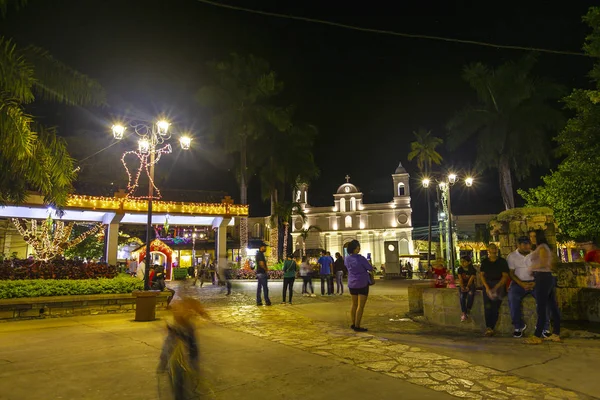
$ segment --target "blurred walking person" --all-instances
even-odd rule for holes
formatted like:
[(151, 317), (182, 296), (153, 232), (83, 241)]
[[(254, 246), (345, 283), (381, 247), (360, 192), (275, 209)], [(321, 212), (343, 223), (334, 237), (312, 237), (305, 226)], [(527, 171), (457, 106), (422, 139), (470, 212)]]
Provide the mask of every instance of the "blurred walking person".
[[(305, 256), (303, 256), (302, 261), (300, 268), (300, 275), (303, 279), (302, 294), (304, 296), (311, 297), (315, 297), (314, 290), (312, 282), (312, 271), (313, 273), (312, 267), (308, 262), (308, 258)], [(310, 294), (308, 291), (308, 287), (310, 287)]]
[(189, 298), (185, 298), (174, 303), (172, 307), (173, 321), (167, 325), (168, 333), (163, 346), (157, 371), (161, 382), (161, 374), (166, 374), (170, 390), (174, 400), (185, 400), (200, 399), (200, 377), (199, 350), (196, 338), (193, 318), (198, 315), (208, 319), (208, 315), (199, 301)]
[(351, 329), (360, 332), (366, 332), (367, 328), (361, 327), (362, 316), (368, 298), (370, 281), (370, 272), (373, 271), (373, 267), (366, 258), (359, 254), (360, 250), (360, 243), (356, 240), (352, 240), (347, 246), (348, 255), (345, 259), (345, 264), (348, 271), (348, 286), (352, 299), (351, 314), (352, 322)]

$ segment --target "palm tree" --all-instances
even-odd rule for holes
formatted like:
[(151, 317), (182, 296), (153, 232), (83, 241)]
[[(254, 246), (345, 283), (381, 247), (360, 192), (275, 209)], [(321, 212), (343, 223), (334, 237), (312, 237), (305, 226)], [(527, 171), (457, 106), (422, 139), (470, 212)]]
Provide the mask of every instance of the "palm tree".
[[(283, 88), (282, 82), (277, 80), (275, 72), (271, 70), (268, 62), (252, 55), (248, 57), (243, 57), (234, 53), (229, 60), (208, 63), (209, 71), (213, 79), (213, 83), (201, 88), (197, 94), (197, 98), (200, 104), (210, 108), (213, 113), (210, 126), (211, 136), (222, 144), (226, 152), (239, 154), (240, 162), (238, 167), (240, 187), (240, 200), (242, 204), (247, 204), (248, 167), (248, 145), (260, 138), (265, 132), (267, 126), (272, 126), (281, 131), (289, 128), (289, 122), (285, 110), (273, 106), (269, 103)], [(240, 246), (244, 259), (248, 241), (247, 219), (243, 216), (240, 220)]]
[(433, 163), (439, 165), (442, 160), (442, 156), (436, 151), (436, 147), (443, 143), (443, 139), (431, 135), (431, 131), (426, 130), (423, 128), (419, 128), (417, 132), (413, 132), (413, 133), (417, 141), (411, 142), (411, 150), (408, 156), (408, 160), (411, 161), (416, 158), (417, 160), (417, 166), (421, 172), (422, 170), (427, 174), (431, 169)]
[(303, 251), (302, 255), (305, 256), (306, 254), (306, 241), (308, 238), (311, 232), (322, 232), (321, 228), (315, 225), (311, 225), (299, 231), (299, 235), (303, 240), (302, 247), (303, 245)]
[(280, 222), (284, 226), (283, 237), (283, 255), (287, 256), (287, 250), (289, 231), (289, 224), (293, 216), (297, 216), (304, 222), (306, 218), (306, 214), (304, 212), (300, 203), (286, 201), (284, 202), (280, 202), (275, 205), (275, 213), (271, 215), (271, 224), (278, 226)]
[(563, 114), (554, 106), (563, 93), (563, 88), (547, 80), (536, 78), (532, 72), (537, 57), (528, 55), (516, 62), (507, 62), (496, 68), (492, 68), (480, 63), (469, 65), (464, 68), (463, 78), (477, 93), (477, 103), (466, 107), (455, 115), (448, 123), (450, 148), (454, 149), (470, 139), (477, 140), (477, 165), (481, 168), (493, 168), (498, 170), (501, 193), (506, 210), (514, 207), (513, 173), (518, 180), (527, 177), (532, 166), (547, 164), (550, 151), (550, 142), (547, 134), (561, 128), (563, 121)]
[[(421, 172), (425, 172), (425, 176), (427, 176), (431, 169), (433, 163), (439, 165), (442, 160), (442, 156), (436, 151), (436, 147), (443, 143), (442, 139), (431, 135), (431, 131), (428, 131), (423, 128), (419, 128), (418, 132), (413, 132), (417, 141), (411, 143), (411, 151), (408, 156), (408, 160), (411, 161), (416, 158), (418, 167)], [(428, 267), (431, 267), (431, 254), (432, 232), (431, 209), (429, 188), (426, 189), (428, 216), (428, 252), (427, 259)]]
[[(102, 105), (105, 101), (105, 93), (97, 82), (59, 62), (46, 51), (32, 45), (20, 47), (9, 38), (0, 35), (0, 149), (0, 204), (23, 201), (28, 190), (35, 190), (42, 194), (46, 202), (60, 208), (66, 204), (67, 196), (72, 188), (71, 183), (75, 179), (74, 162), (68, 153), (64, 140), (56, 136), (56, 131), (42, 126), (37, 122), (36, 118), (26, 112), (25, 107), (37, 100), (54, 101), (72, 105)], [(3, 17), (9, 4), (21, 5), (26, 2), (22, 0), (16, 1), (0, 0), (0, 13)]]

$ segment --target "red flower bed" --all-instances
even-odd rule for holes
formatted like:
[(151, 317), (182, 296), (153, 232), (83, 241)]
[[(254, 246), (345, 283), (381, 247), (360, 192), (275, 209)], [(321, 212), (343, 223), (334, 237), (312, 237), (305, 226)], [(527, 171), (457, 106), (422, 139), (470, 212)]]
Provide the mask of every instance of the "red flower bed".
[(103, 278), (113, 278), (117, 276), (118, 272), (117, 267), (105, 264), (93, 263), (84, 263), (79, 261), (63, 260), (55, 260), (48, 262), (25, 260), (5, 260), (0, 265), (0, 280), (46, 279), (69, 279), (73, 280)]

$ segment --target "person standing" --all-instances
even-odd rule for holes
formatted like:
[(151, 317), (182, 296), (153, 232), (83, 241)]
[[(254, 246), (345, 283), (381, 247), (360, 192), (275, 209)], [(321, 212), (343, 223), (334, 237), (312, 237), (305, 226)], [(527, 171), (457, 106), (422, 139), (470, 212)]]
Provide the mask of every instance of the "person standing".
[(335, 255), (336, 259), (333, 266), (334, 272), (336, 279), (336, 294), (343, 295), (344, 291), (343, 279), (344, 275), (347, 270), (345, 266), (344, 259), (338, 251)]
[(328, 295), (333, 295), (335, 274), (333, 268), (334, 260), (329, 251), (328, 250), (327, 255), (328, 256), (331, 262), (330, 266), (331, 272), (328, 278), (329, 279), (328, 286)]
[(257, 294), (256, 298), (257, 306), (262, 306), (261, 289), (263, 290), (265, 303), (268, 306), (272, 305), (268, 295), (269, 294), (268, 285), (268, 275), (267, 273), (268, 269), (265, 256), (264, 254), (266, 250), (266, 246), (263, 242), (259, 247), (259, 251), (256, 255), (256, 266), (257, 288)]
[(534, 295), (536, 299), (537, 305), (536, 309), (538, 318), (534, 335), (526, 340), (525, 343), (530, 344), (538, 344), (542, 342), (544, 328), (547, 326), (546, 322), (548, 317), (547, 310), (549, 310), (553, 320), (553, 329), (552, 334), (543, 339), (560, 343), (560, 327), (561, 319), (556, 297), (555, 288), (555, 279), (552, 273), (552, 267), (555, 262), (555, 257), (546, 238), (543, 230), (535, 230), (536, 246), (536, 250), (527, 256), (529, 258), (530, 268), (534, 276)]
[(476, 285), (475, 281), (476, 275), (476, 271), (472, 263), (470, 256), (463, 256), (460, 261), (461, 267), (459, 267), (457, 272), (458, 276), (459, 293), (459, 297), (462, 314), (461, 317), (461, 322), (466, 321), (469, 317), (470, 312), (472, 308), (474, 300)]
[(318, 263), (320, 266), (321, 291), (321, 296), (325, 296), (325, 283), (327, 286), (327, 293), (329, 296), (332, 292), (330, 285), (330, 280), (332, 261), (331, 257), (326, 255), (328, 254), (324, 249), (322, 252), (322, 256), (319, 258)]
[(367, 328), (361, 327), (362, 316), (368, 297), (369, 291), (370, 271), (373, 271), (373, 267), (366, 258), (359, 254), (361, 249), (360, 244), (357, 240), (352, 240), (347, 246), (348, 255), (344, 261), (348, 271), (348, 286), (352, 299), (351, 314), (352, 322), (351, 329), (360, 332), (366, 332)]
[(496, 244), (492, 243), (487, 246), (488, 253), (488, 257), (482, 260), (481, 265), (481, 277), (484, 288), (483, 292), (484, 308), (486, 327), (485, 336), (493, 336), (495, 327), (498, 320), (500, 307), (506, 290), (506, 283), (508, 279), (509, 268), (505, 259), (499, 256), (498, 252), (498, 248)]
[(136, 277), (140, 280), (144, 280), (145, 276), (145, 268), (146, 268), (144, 259), (138, 263), (138, 264), (136, 272)]
[[(531, 252), (531, 243), (530, 238), (526, 236), (522, 236), (517, 239), (517, 249), (510, 253), (507, 258), (511, 283), (508, 290), (508, 298), (511, 317), (514, 328), (513, 337), (518, 338), (522, 338), (527, 326), (523, 321), (521, 309), (523, 298), (529, 295), (534, 295), (534, 288), (535, 284), (533, 275), (529, 266), (529, 260), (527, 257)], [(550, 336), (549, 327), (549, 321), (548, 319), (543, 335)]]
[[(314, 290), (312, 282), (312, 266), (308, 262), (308, 258), (305, 256), (303, 256), (302, 261), (300, 268), (300, 275), (303, 279), (302, 294), (304, 296), (311, 297), (315, 297)], [(310, 285), (310, 293), (309, 295), (308, 288)]]
[(286, 305), (286, 293), (289, 287), (289, 304), (292, 305), (293, 287), (297, 270), (297, 265), (291, 254), (288, 254), (284, 263), (283, 268), (284, 275), (283, 276), (283, 299), (282, 304)]

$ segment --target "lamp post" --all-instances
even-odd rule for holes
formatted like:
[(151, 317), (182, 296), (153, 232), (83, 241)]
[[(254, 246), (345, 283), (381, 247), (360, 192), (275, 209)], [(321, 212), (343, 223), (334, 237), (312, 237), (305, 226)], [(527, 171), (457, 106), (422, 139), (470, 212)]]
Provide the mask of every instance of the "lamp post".
[[(446, 177), (438, 178), (439, 187), (442, 192), (447, 192), (447, 216), (448, 236), (447, 245), (449, 249), (449, 260), (448, 260), (454, 276), (455, 270), (455, 252), (453, 234), (451, 202), (451, 187), (458, 182), (459, 178), (456, 174), (451, 173)], [(471, 176), (464, 178), (465, 186), (470, 187), (473, 185), (474, 180)], [(423, 181), (423, 187), (428, 188), (430, 183), (430, 179), (426, 177)], [(431, 244), (431, 239), (429, 239), (429, 247)], [(431, 222), (430, 224), (430, 230), (431, 228)]]
[[(148, 194), (140, 198), (147, 199), (148, 203), (147, 214), (146, 247), (144, 281), (144, 290), (150, 290), (149, 273), (152, 259), (151, 254), (152, 202), (155, 197), (154, 188), (155, 165), (159, 160), (162, 154), (169, 154), (172, 150), (170, 144), (164, 144), (170, 139), (172, 135), (170, 131), (170, 123), (164, 120), (158, 120), (157, 122), (149, 125), (145, 123), (136, 123), (131, 125), (135, 134), (139, 137), (137, 151), (129, 151), (124, 154), (122, 160), (128, 173), (128, 192), (127, 197), (134, 197), (133, 193), (139, 185), (139, 179), (143, 169), (147, 172), (149, 181), (148, 184)], [(137, 173), (133, 179), (124, 161), (125, 156), (132, 153), (137, 155), (140, 161), (140, 166)], [(123, 139), (126, 128), (122, 125), (116, 124), (111, 127), (115, 139), (119, 140)], [(190, 148), (191, 142), (191, 137), (183, 135), (179, 139), (182, 149), (186, 150)], [(157, 188), (157, 200), (161, 197)]]
[(426, 196), (428, 215), (428, 250), (427, 259), (428, 271), (431, 267), (431, 261), (430, 257), (431, 253), (432, 235), (431, 211), (430, 196), (429, 189), (430, 181), (427, 177), (422, 182), (423, 187), (426, 189)]

